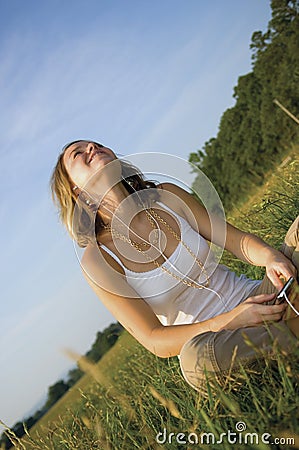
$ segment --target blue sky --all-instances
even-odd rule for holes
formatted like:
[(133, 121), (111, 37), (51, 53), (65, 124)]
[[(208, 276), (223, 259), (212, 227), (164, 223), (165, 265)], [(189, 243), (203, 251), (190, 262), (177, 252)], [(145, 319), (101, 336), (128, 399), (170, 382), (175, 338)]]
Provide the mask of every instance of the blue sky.
[(31, 0), (0, 0), (0, 38), (1, 170), (0, 189), (2, 196), (0, 207), (1, 229), (1, 328), (0, 419), (10, 425), (21, 419), (46, 395), (48, 386), (56, 382), (74, 363), (65, 356), (62, 349), (69, 348), (83, 354), (90, 348), (96, 333), (114, 320), (82, 278), (72, 242), (60, 224), (50, 198), (49, 179), (61, 148), (68, 141), (80, 138), (93, 139), (104, 143), (123, 155), (138, 152), (165, 152), (187, 160), (190, 153), (202, 147), (207, 140), (216, 135), (221, 114), (234, 103), (232, 95), (239, 76), (249, 72), (251, 68), (250, 38), (255, 30), (265, 30), (271, 14), (268, 0), (216, 0), (209, 2), (202, 0), (124, 0), (120, 1), (86, 0), (55, 0), (39, 2)]

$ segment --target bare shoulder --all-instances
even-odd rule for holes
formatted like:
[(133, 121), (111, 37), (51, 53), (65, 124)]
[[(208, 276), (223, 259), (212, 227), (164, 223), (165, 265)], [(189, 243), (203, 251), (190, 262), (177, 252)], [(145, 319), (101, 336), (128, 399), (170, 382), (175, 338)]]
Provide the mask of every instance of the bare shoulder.
[(123, 268), (118, 263), (112, 256), (101, 248), (94, 245), (88, 245), (85, 250), (81, 262), (81, 267), (84, 275), (91, 286), (111, 291), (112, 287), (119, 286), (120, 290), (125, 280)]
[(173, 183), (161, 183), (156, 187), (162, 191), (162, 195), (163, 197), (163, 192), (170, 193), (174, 195), (174, 199), (176, 197), (180, 199), (184, 202), (187, 202), (187, 204), (194, 201), (195, 200), (197, 204), (198, 203), (189, 192), (177, 185)]
[(204, 208), (200, 204), (191, 194), (184, 189), (175, 184), (171, 183), (163, 183), (157, 186), (161, 191), (161, 200), (176, 212), (183, 215), (185, 218), (189, 218), (190, 210), (192, 211), (203, 212)]
[(200, 203), (193, 195), (177, 185), (170, 183), (164, 183), (158, 186), (160, 187), (162, 193), (161, 198), (165, 197), (165, 204), (186, 219), (187, 221), (194, 230), (198, 232), (205, 238), (211, 242), (211, 219), (205, 207), (200, 204)]
[(84, 251), (82, 258), (82, 262), (88, 263), (89, 262), (95, 257), (96, 248), (95, 245), (88, 244)]
[(95, 264), (99, 264), (99, 268), (100, 270), (101, 266), (102, 265), (98, 263), (100, 263), (102, 259), (101, 256), (100, 249), (94, 245), (88, 244), (84, 251), (81, 261), (82, 268), (86, 270), (87, 269), (91, 269)]
[(177, 185), (173, 183), (165, 182), (167, 183), (160, 183), (157, 187), (157, 188), (162, 190), (163, 191), (171, 192), (178, 195), (184, 195), (189, 193)]

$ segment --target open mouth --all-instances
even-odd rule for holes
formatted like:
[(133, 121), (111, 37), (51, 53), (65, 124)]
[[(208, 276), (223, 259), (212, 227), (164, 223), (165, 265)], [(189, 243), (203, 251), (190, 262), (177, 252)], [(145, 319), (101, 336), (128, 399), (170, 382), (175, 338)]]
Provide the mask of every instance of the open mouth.
[(105, 153), (100, 149), (98, 150), (97, 150), (94, 152), (92, 154), (90, 158), (88, 163), (90, 164), (97, 155)]

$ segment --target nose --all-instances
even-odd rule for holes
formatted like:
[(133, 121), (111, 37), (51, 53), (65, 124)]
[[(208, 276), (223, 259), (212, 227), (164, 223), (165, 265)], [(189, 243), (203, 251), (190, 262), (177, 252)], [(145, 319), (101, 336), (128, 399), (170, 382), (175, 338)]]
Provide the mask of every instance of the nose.
[(95, 146), (94, 147), (94, 143), (90, 142), (87, 144), (86, 151), (89, 153), (94, 150)]

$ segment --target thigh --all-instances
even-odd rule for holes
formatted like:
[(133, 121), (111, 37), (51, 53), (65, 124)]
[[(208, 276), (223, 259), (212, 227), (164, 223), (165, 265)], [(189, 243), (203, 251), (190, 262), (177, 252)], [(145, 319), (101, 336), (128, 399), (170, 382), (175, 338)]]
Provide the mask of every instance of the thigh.
[(204, 333), (196, 336), (187, 342), (183, 347), (180, 354), (180, 362), (182, 373), (186, 381), (195, 389), (204, 394), (206, 390), (206, 379), (215, 381), (222, 386), (232, 377), (240, 372), (240, 368), (254, 366), (265, 357), (277, 358), (278, 348), (288, 352), (292, 351), (297, 341), (284, 322), (280, 322), (266, 326), (249, 327), (231, 331), (225, 330), (216, 333), (210, 332)]
[(297, 270), (299, 274), (299, 215), (294, 221), (290, 227), (286, 235), (283, 243), (280, 250), (291, 260), (297, 269)]
[(261, 294), (271, 294), (277, 292), (277, 290), (269, 279), (266, 274), (265, 276), (261, 282), (258, 286), (254, 288), (252, 292), (250, 292), (250, 296), (253, 296)]

